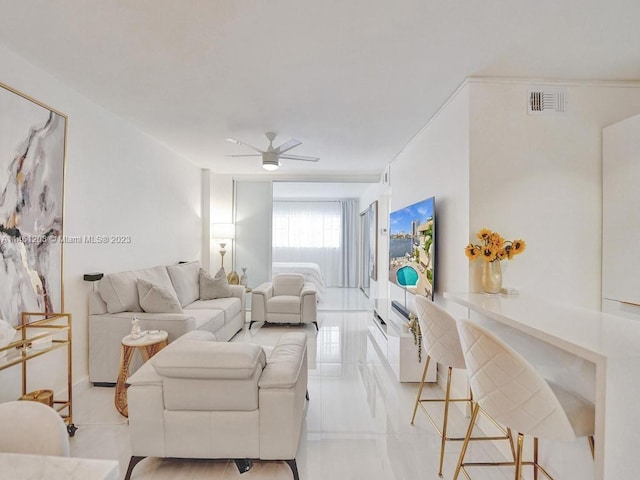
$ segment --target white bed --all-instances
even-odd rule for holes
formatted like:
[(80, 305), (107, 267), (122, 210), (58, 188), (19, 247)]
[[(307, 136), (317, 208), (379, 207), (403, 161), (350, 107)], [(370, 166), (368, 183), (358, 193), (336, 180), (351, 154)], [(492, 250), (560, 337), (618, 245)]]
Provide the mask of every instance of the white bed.
[(309, 262), (273, 262), (272, 267), (272, 274), (283, 273), (300, 273), (304, 275), (305, 281), (315, 283), (317, 290), (317, 296), (319, 301), (321, 298), (325, 287), (324, 278), (318, 264)]

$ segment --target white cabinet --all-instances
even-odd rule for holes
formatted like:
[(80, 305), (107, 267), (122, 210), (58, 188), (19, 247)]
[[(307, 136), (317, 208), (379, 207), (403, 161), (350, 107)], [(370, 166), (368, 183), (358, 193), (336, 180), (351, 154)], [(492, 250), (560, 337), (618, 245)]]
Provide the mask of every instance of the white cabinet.
[[(603, 311), (619, 314), (623, 312), (640, 319), (640, 255), (637, 250), (640, 240), (640, 114), (603, 129), (603, 237), (602, 282)], [(636, 310), (637, 316), (632, 312)]]
[[(413, 334), (408, 330), (406, 320), (391, 307), (391, 303), (385, 299), (375, 299), (374, 304), (374, 310), (369, 327), (369, 334), (378, 350), (389, 365), (400, 382), (419, 382), (423, 372), (426, 359), (426, 354), (422, 351), (421, 359)], [(428, 382), (435, 382), (437, 369), (435, 361), (430, 365), (426, 380)]]

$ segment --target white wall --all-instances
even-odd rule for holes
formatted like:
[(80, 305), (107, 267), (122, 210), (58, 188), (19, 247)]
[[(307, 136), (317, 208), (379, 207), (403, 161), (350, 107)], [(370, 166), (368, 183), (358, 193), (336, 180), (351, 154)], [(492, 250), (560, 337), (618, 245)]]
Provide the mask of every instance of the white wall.
[[(133, 241), (127, 245), (66, 244), (64, 258), (65, 310), (73, 314), (73, 369), (75, 382), (87, 376), (88, 348), (87, 311), (87, 293), (92, 286), (82, 280), (82, 274), (95, 271), (108, 272), (142, 268), (200, 258), (201, 240), (200, 202), (201, 170), (126, 122), (83, 97), (55, 79), (4, 48), (0, 46), (0, 81), (47, 104), (68, 115), (64, 226), (66, 235), (129, 235)], [(66, 366), (48, 360), (40, 372), (46, 382), (56, 372), (65, 370)], [(14, 398), (18, 392), (11, 391), (4, 383), (0, 393), (0, 400)]]
[[(511, 262), (503, 262), (504, 284), (540, 296), (595, 309), (600, 309), (601, 285), (602, 186), (602, 128), (610, 124), (640, 112), (640, 87), (582, 83), (566, 85), (567, 113), (559, 115), (526, 115), (527, 89), (532, 83), (524, 81), (470, 80), (470, 192), (469, 226), (471, 236), (484, 227), (497, 230), (507, 238), (523, 238), (527, 243), (527, 250)], [(473, 266), (471, 288), (479, 289), (479, 260)]]
[[(469, 88), (463, 85), (440, 111), (406, 147), (391, 165), (391, 194), (390, 211), (394, 211), (435, 195), (436, 214), (436, 302), (443, 304), (442, 293), (448, 291), (468, 291), (468, 261), (464, 254), (464, 248), (468, 242), (469, 196)], [(401, 301), (402, 289), (390, 284), (390, 298)], [(454, 305), (446, 305), (454, 314), (458, 308)], [(385, 258), (388, 265), (388, 250)]]

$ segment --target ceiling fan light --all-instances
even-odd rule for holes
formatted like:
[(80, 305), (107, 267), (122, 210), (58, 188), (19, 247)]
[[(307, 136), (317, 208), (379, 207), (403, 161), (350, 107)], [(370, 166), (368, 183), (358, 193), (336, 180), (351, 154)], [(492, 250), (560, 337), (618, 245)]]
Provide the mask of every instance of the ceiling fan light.
[(265, 160), (262, 165), (265, 170), (272, 171), (277, 170), (279, 167), (279, 162), (277, 161), (273, 161)]

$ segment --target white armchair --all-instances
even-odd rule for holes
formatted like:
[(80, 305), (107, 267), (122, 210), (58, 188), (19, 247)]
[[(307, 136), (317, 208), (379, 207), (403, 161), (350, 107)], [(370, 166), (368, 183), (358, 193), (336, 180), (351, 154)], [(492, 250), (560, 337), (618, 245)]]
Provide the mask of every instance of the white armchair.
[(129, 480), (136, 464), (147, 456), (181, 458), (234, 459), (241, 473), (250, 469), (252, 459), (285, 461), (292, 470), (294, 480), (299, 479), (295, 457), (298, 447), (304, 413), (307, 376), (306, 334), (299, 332), (283, 334), (275, 348), (266, 350), (257, 345), (233, 342), (227, 343), (215, 342), (212, 333), (192, 330), (159, 352), (128, 379), (128, 404), (132, 454), (125, 480)]
[(252, 299), (251, 320), (249, 330), (254, 322), (290, 324), (313, 323), (318, 330), (317, 315), (317, 295), (315, 283), (305, 282), (303, 274), (287, 273), (289, 274), (274, 274), (272, 282), (265, 282), (253, 290)]

